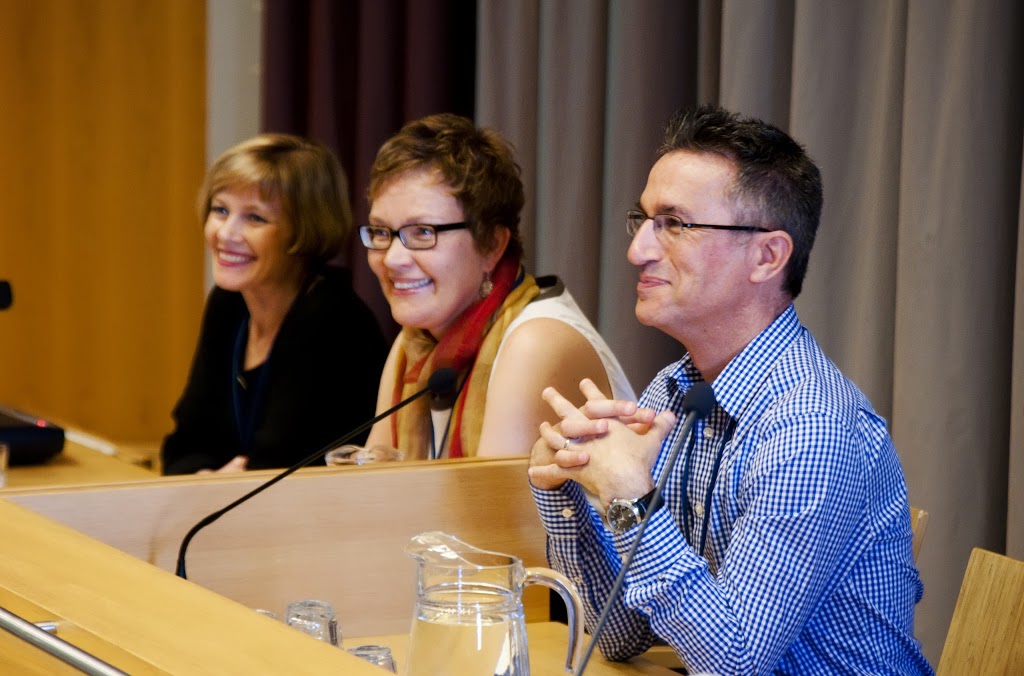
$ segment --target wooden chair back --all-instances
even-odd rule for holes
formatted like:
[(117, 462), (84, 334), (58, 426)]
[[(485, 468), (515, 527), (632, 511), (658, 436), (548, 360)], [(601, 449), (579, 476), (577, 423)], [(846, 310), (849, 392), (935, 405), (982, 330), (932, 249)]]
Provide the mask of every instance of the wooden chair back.
[(937, 671), (938, 676), (968, 674), (1024, 674), (1024, 562), (975, 547), (970, 557)]
[(911, 526), (913, 534), (912, 543), (913, 557), (915, 561), (917, 560), (924, 536), (927, 525), (929, 515), (927, 511), (913, 506), (910, 507)]

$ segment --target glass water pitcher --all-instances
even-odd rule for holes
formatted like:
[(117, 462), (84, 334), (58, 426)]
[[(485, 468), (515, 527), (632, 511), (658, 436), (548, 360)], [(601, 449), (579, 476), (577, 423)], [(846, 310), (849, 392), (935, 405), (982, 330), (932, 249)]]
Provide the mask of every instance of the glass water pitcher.
[(417, 596), (405, 673), (409, 676), (529, 676), (530, 671), (522, 596), (523, 587), (532, 584), (546, 585), (558, 592), (568, 608), (569, 634), (565, 673), (574, 673), (584, 644), (582, 604), (574, 586), (566, 577), (550, 569), (537, 567), (525, 568), (519, 558), (506, 554), (481, 550), (442, 532), (426, 532), (412, 538), (404, 551), (417, 561)]

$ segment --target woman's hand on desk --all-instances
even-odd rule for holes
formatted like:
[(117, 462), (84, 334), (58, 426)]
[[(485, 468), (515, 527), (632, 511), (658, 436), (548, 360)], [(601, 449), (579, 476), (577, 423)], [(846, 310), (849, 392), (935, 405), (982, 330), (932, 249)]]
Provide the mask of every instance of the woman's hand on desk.
[(197, 474), (202, 473), (220, 473), (244, 471), (247, 469), (248, 457), (239, 455), (235, 457), (223, 466), (217, 470), (203, 469), (198, 471)]

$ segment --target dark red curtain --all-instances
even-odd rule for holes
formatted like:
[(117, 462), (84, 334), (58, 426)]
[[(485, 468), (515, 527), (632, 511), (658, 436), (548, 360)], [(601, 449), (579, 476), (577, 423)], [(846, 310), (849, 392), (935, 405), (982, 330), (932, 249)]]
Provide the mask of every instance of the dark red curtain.
[[(406, 122), (436, 112), (451, 112), (473, 117), (476, 50), (476, 0), (265, 0), (262, 87), (262, 128), (266, 131), (293, 133), (313, 138), (335, 149), (348, 175), (356, 223), (364, 223), (368, 211), (365, 194), (370, 166), (380, 144)], [(371, 305), (389, 338), (398, 332), (378, 285), (366, 263), (365, 251), (355, 237), (348, 252), (338, 262), (351, 268), (355, 289)]]

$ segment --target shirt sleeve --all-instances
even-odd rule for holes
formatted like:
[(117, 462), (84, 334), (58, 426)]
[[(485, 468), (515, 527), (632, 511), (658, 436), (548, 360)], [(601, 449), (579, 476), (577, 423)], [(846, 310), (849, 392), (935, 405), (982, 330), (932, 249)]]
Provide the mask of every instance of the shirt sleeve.
[[(621, 558), (601, 517), (588, 502), (581, 486), (569, 480), (558, 490), (543, 490), (531, 487), (541, 520), (547, 535), (547, 554), (550, 565), (571, 579), (575, 584), (584, 604), (586, 628), (593, 633), (621, 568)], [(609, 660), (624, 660), (643, 652), (656, 641), (646, 616), (624, 605), (620, 596), (611, 609), (607, 623), (599, 638), (598, 647)]]
[[(720, 486), (715, 498), (721, 498), (723, 489), (737, 494), (726, 499), (736, 505), (737, 517), (729, 527), (729, 544), (719, 569), (712, 575), (707, 562), (688, 545), (671, 514), (663, 508), (654, 514), (626, 578), (625, 605), (650, 619), (650, 627), (673, 647), (691, 670), (738, 674), (769, 673), (818, 607), (830, 595), (852, 561), (857, 559), (866, 539), (852, 537), (857, 527), (865, 527), (862, 464), (857, 461), (854, 432), (832, 417), (810, 414), (773, 424), (759, 444), (737, 487)], [(613, 544), (620, 555), (629, 549), (636, 529), (616, 537)]]

